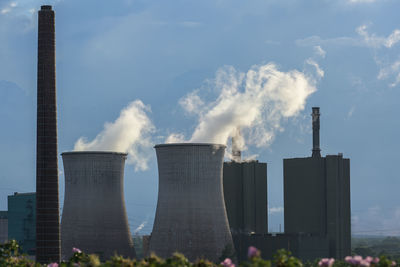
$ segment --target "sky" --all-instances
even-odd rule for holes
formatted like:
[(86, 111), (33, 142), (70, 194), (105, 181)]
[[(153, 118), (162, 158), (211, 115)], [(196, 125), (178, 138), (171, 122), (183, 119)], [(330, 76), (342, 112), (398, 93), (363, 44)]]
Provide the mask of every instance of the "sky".
[[(398, 19), (399, 0), (209, 0), (197, 1), (133, 0), (107, 1), (47, 0), (0, 0), (0, 209), (7, 210), (7, 196), (15, 192), (35, 192), (36, 86), (37, 43), (37, 11), (42, 4), (51, 4), (56, 13), (56, 51), (59, 152), (104, 148), (130, 152), (125, 169), (125, 200), (131, 231), (143, 234), (151, 232), (157, 199), (158, 177), (154, 144), (176, 141), (191, 141), (227, 143), (227, 161), (234, 127), (240, 127), (243, 157), (268, 163), (268, 187), (269, 231), (276, 232), (283, 228), (283, 158), (309, 157), (312, 149), (311, 106), (321, 107), (321, 143), (322, 155), (341, 153), (351, 161), (351, 201), (353, 234), (400, 235), (400, 181), (397, 169), (400, 129), (400, 105), (400, 23)], [(64, 175), (60, 156), (60, 194), (61, 210), (64, 197)]]

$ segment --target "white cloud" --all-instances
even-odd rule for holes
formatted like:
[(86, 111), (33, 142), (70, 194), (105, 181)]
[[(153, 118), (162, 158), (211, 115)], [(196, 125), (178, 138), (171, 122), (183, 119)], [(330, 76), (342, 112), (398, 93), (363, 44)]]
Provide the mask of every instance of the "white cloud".
[(268, 209), (268, 213), (271, 214), (282, 213), (284, 212), (284, 208), (281, 206), (277, 207), (272, 207)]
[(387, 47), (385, 48), (390, 48), (400, 41), (400, 31), (399, 29), (395, 29), (388, 37), (377, 36), (374, 34), (369, 34), (367, 31), (368, 26), (366, 25), (362, 25), (356, 29), (356, 31), (363, 39), (367, 46), (375, 48), (379, 48), (383, 46)]
[(322, 78), (324, 76), (324, 72), (319, 66), (317, 63), (317, 62), (310, 58), (306, 60), (306, 63), (314, 67), (315, 67), (316, 71), (317, 74), (319, 78)]
[(349, 111), (347, 115), (347, 117), (348, 119), (352, 117), (355, 110), (356, 109), (355, 106), (352, 106)]
[(0, 10), (1, 15), (2, 14), (6, 14), (9, 13), (18, 5), (17, 2), (12, 2), (8, 3), (5, 7)]
[(192, 28), (198, 27), (202, 25), (202, 23), (194, 21), (185, 21), (180, 24), (185, 27)]
[(129, 153), (127, 163), (135, 165), (135, 170), (147, 170), (147, 161), (148, 161), (152, 152), (152, 143), (149, 135), (154, 131), (155, 128), (145, 112), (150, 112), (150, 108), (144, 105), (140, 100), (137, 100), (132, 102), (120, 112), (120, 116), (112, 123), (105, 123), (103, 131), (98, 134), (92, 141), (87, 141), (84, 137), (79, 138), (74, 147), (74, 151), (107, 151), (124, 152)]
[(398, 222), (400, 221), (400, 207), (396, 207), (389, 209), (382, 209), (380, 206), (376, 205), (370, 207), (366, 210), (353, 212), (352, 217), (352, 233), (358, 235), (380, 235), (395, 236), (400, 235), (400, 226)]
[(326, 54), (326, 51), (321, 48), (321, 46), (317, 45), (318, 46), (314, 46), (314, 51), (317, 55), (323, 57), (321, 58), (325, 58)]
[(373, 3), (378, 1), (376, 0), (348, 0), (348, 3), (352, 4), (356, 4), (369, 3)]
[(324, 39), (318, 36), (311, 36), (303, 39), (299, 39), (295, 41), (296, 45), (301, 46), (319, 46), (323, 45), (327, 46), (331, 45), (338, 46), (365, 46), (365, 44), (360, 39), (349, 37), (340, 37)]

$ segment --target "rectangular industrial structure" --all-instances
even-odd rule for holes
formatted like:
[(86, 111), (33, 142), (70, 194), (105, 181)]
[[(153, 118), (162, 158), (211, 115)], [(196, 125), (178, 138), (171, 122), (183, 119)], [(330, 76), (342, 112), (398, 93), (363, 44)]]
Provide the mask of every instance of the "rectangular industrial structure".
[(314, 235), (327, 236), (329, 243), (329, 257), (343, 258), (351, 253), (350, 186), (350, 160), (345, 158), (340, 154), (338, 155), (329, 155), (325, 157), (314, 157), (304, 158), (284, 159), (284, 213), (285, 233), (291, 234), (296, 233), (308, 233)]
[(225, 203), (230, 227), (232, 234), (241, 233), (246, 233), (265, 234), (268, 232), (267, 199), (267, 164), (256, 161), (246, 162), (238, 162), (232, 161), (224, 163), (223, 172), (223, 182)]
[(22, 248), (22, 252), (31, 255), (35, 255), (36, 245), (36, 208), (35, 210), (36, 202), (36, 193), (15, 193), (12, 195), (8, 196), (8, 240), (15, 239)]

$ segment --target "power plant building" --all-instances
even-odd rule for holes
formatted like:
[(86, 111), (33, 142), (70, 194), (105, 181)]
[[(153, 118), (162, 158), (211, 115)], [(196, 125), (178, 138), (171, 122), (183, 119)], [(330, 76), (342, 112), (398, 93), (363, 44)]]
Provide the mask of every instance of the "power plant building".
[(161, 144), (155, 146), (157, 157), (159, 176), (159, 186), (158, 199), (155, 219), (150, 241), (150, 251), (163, 258), (169, 257), (175, 252), (181, 252), (191, 261), (202, 258), (217, 262), (225, 249), (234, 249), (225, 208), (222, 184), (223, 160), (225, 149), (224, 145), (198, 143), (184, 143), (182, 144)]
[(342, 154), (321, 157), (319, 146), (319, 108), (313, 108), (313, 152), (312, 157), (304, 158), (284, 159), (284, 211), (285, 233), (291, 234), (296, 233), (305, 233), (313, 235), (327, 236), (329, 244), (329, 257), (340, 258), (350, 255), (351, 251), (351, 229), (350, 194), (350, 159), (343, 158)]
[(304, 260), (312, 260), (323, 257), (343, 258), (351, 254), (350, 199), (350, 160), (343, 158), (342, 154), (321, 157), (319, 141), (320, 116), (318, 108), (314, 107), (312, 112), (313, 124), (313, 143), (312, 156), (305, 158), (284, 159), (284, 212), (285, 234), (267, 234), (267, 222), (262, 228), (258, 227), (264, 218), (256, 220), (261, 215), (267, 217), (267, 187), (266, 164), (255, 162), (240, 162), (240, 153), (233, 151), (234, 161), (224, 163), (224, 192), (227, 211), (238, 260), (245, 260), (248, 246), (255, 246), (261, 250), (263, 257), (271, 258), (277, 250), (283, 248), (291, 251), (293, 255)]
[(17, 193), (17, 192), (12, 195), (8, 196), (8, 210), (7, 214), (8, 218), (8, 240), (15, 239), (22, 248), (22, 252), (31, 255), (35, 255), (36, 247), (36, 208), (35, 210), (36, 202), (36, 193)]
[(268, 230), (267, 201), (267, 164), (256, 161), (246, 162), (240, 162), (233, 161), (229, 162), (224, 162), (223, 173), (223, 182), (225, 203), (226, 207), (229, 224), (232, 234), (244, 233), (267, 234)]
[(76, 247), (89, 254), (93, 253), (99, 255), (102, 260), (108, 259), (116, 254), (132, 258), (136, 257), (133, 242), (128, 223), (125, 206), (123, 181), (125, 161), (127, 154), (114, 152), (95, 152), (84, 151), (80, 152), (66, 152), (62, 153), (65, 177), (65, 195), (61, 226), (62, 254), (63, 259), (68, 259), (73, 253), (71, 248)]
[(342, 258), (351, 254), (351, 230), (350, 197), (350, 162), (341, 155), (327, 155), (329, 156), (318, 158), (306, 158), (284, 159), (284, 211), (285, 233), (308, 233), (321, 236), (327, 236), (329, 241), (329, 257)]

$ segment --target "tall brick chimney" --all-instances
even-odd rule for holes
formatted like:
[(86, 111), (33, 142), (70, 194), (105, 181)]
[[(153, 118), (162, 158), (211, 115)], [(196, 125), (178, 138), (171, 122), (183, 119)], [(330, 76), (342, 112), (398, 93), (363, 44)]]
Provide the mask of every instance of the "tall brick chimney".
[(50, 5), (44, 5), (39, 12), (38, 19), (38, 54), (37, 77), (37, 149), (36, 172), (36, 260), (41, 263), (60, 262), (60, 228), (59, 205), (58, 164), (57, 133), (57, 120), (56, 87), (55, 52), (55, 14)]

